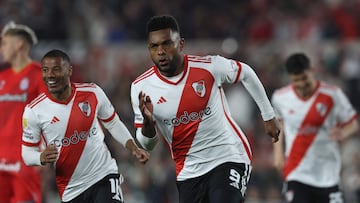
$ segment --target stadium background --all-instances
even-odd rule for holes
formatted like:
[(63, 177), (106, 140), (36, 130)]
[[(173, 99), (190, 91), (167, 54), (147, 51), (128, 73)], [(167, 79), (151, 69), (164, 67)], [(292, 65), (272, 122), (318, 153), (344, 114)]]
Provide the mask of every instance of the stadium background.
[[(125, 124), (134, 132), (132, 111), (129, 97), (130, 83), (140, 73), (149, 67), (151, 63), (147, 50), (145, 24), (150, 16), (162, 14), (171, 14), (178, 19), (182, 34), (186, 41), (186, 54), (218, 54), (245, 62), (251, 65), (258, 74), (270, 97), (274, 89), (288, 83), (283, 68), (283, 61), (288, 54), (295, 51), (304, 51), (309, 55), (320, 78), (342, 87), (349, 96), (354, 106), (360, 111), (360, 48), (359, 44), (360, 34), (360, 2), (356, 0), (225, 0), (200, 0), (196, 1), (186, 0), (81, 0), (0, 0), (0, 27), (11, 20), (28, 25), (35, 30), (40, 42), (32, 51), (32, 56), (37, 60), (50, 49), (57, 48), (67, 51), (71, 56), (75, 74), (72, 81), (85, 82), (90, 81), (98, 84), (104, 88)], [(238, 86), (225, 87), (234, 116), (248, 136), (252, 144), (254, 157), (254, 167), (247, 193), (247, 203), (281, 203), (281, 177), (272, 167), (272, 145), (268, 136), (264, 135), (258, 111), (252, 100), (239, 84)], [(137, 163), (128, 152), (115, 144), (112, 139), (108, 139), (109, 146), (118, 160), (120, 170), (125, 177), (125, 182), (122, 186), (127, 203), (177, 203), (177, 195), (173, 162), (170, 158), (165, 144), (161, 142), (151, 154), (151, 159), (147, 165), (143, 166)], [(360, 202), (360, 143), (358, 135), (340, 144), (343, 154), (342, 186), (347, 202)], [(53, 172), (48, 168), (44, 168), (44, 203), (54, 203), (59, 202), (57, 195)]]

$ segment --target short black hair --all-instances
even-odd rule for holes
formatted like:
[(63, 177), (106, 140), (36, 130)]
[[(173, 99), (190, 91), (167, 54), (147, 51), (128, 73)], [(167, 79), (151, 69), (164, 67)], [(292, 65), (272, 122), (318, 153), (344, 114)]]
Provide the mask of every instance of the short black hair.
[(285, 63), (285, 67), (287, 71), (288, 74), (299, 74), (304, 72), (305, 71), (310, 69), (310, 61), (308, 57), (303, 53), (294, 53), (288, 57)]
[(70, 58), (64, 51), (56, 49), (54, 49), (50, 51), (45, 54), (42, 58), (42, 60), (45, 58), (56, 58), (58, 57), (70, 64)]
[(153, 16), (147, 23), (146, 31), (147, 33), (148, 34), (153, 31), (170, 28), (170, 29), (179, 33), (180, 33), (180, 29), (177, 21), (173, 16), (169, 15), (162, 15), (160, 16)]

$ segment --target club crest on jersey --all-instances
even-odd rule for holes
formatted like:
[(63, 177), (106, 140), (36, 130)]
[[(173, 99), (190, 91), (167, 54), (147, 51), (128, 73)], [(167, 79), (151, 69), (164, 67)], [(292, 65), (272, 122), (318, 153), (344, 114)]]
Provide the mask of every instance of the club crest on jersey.
[(319, 102), (319, 103), (316, 104), (316, 108), (319, 113), (322, 117), (325, 116), (327, 110), (327, 106), (324, 104)]
[(196, 94), (201, 97), (204, 97), (206, 92), (205, 84), (204, 80), (202, 80), (192, 83), (192, 86)]
[(24, 90), (28, 89), (29, 85), (29, 79), (26, 77), (22, 79), (20, 83), (20, 87), (19, 85), (20, 90)]
[(89, 117), (91, 113), (91, 107), (89, 101), (83, 101), (85, 102), (80, 102), (78, 105), (78, 106), (83, 114), (87, 117)]

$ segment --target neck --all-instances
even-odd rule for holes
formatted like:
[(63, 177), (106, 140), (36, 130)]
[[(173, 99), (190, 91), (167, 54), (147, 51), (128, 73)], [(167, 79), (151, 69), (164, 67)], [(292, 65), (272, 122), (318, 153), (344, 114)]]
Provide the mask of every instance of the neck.
[(12, 68), (15, 72), (19, 72), (25, 68), (28, 64), (32, 62), (32, 59), (27, 55), (19, 54), (19, 56), (18, 56), (12, 61), (11, 62)]
[(72, 90), (71, 84), (70, 84), (68, 85), (67, 85), (61, 90), (57, 92), (53, 93), (50, 94), (55, 98), (55, 99), (60, 101), (62, 102), (67, 101), (70, 96), (71, 96)]
[(309, 91), (297, 91), (297, 94), (301, 96), (301, 97), (305, 99), (311, 96), (314, 92), (317, 86), (317, 81), (313, 81), (311, 84), (309, 89), (307, 90)]
[(184, 56), (182, 55), (181, 54), (177, 60), (175, 60), (176, 68), (172, 73), (163, 73), (163, 75), (167, 77), (171, 77), (176, 76), (180, 74), (184, 71)]

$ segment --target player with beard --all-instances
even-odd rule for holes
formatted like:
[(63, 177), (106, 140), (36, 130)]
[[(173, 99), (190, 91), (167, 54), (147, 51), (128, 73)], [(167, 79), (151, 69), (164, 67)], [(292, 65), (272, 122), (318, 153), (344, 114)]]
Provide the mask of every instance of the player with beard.
[(273, 109), (262, 85), (254, 71), (246, 64), (236, 60), (227, 59), (220, 56), (199, 56), (183, 54), (185, 42), (181, 37), (177, 20), (171, 16), (155, 16), (149, 20), (147, 25), (148, 43), (148, 49), (154, 65), (134, 80), (131, 87), (131, 97), (135, 118), (135, 123), (137, 138), (142, 145), (149, 150), (153, 149), (159, 136), (164, 136), (176, 165), (176, 177), (180, 203), (218, 202), (237, 203), (244, 201), (246, 186), (250, 176), (251, 168), (252, 152), (247, 138), (231, 116), (222, 86), (225, 83), (242, 83), (254, 99), (260, 109), (264, 124), (266, 133), (272, 137), (273, 141), (277, 141), (279, 132)]

